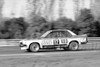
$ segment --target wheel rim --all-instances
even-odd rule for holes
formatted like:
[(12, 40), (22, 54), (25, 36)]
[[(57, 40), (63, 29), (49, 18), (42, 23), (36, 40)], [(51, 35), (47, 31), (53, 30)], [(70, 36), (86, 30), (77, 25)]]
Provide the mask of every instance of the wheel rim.
[(70, 45), (70, 49), (73, 50), (77, 50), (79, 46), (78, 47), (78, 43), (74, 42), (73, 41)]
[(31, 51), (35, 52), (39, 50), (39, 48), (38, 44), (32, 44), (31, 47)]

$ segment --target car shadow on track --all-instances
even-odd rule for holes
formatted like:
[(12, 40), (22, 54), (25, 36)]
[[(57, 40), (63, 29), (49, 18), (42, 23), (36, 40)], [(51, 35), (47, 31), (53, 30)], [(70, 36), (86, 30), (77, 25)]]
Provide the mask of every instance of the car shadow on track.
[[(50, 52), (75, 52), (88, 51), (100, 51), (100, 49), (81, 49), (74, 51), (69, 50), (57, 49), (41, 49), (37, 52), (34, 53), (43, 53), (47, 52), (45, 53)], [(31, 53), (30, 51), (29, 53)], [(26, 52), (27, 52), (27, 51), (26, 50)]]

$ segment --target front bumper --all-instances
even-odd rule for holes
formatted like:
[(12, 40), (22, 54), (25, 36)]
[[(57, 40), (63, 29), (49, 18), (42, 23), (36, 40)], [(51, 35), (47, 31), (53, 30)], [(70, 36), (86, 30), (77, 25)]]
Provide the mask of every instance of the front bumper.
[(21, 44), (18, 46), (23, 47), (28, 46), (25, 44)]

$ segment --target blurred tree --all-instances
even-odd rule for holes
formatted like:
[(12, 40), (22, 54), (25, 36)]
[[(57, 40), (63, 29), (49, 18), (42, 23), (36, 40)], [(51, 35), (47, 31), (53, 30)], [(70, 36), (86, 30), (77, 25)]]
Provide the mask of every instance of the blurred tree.
[(25, 31), (28, 25), (24, 20), (23, 18), (14, 18), (9, 20), (8, 20), (4, 22), (4, 26), (2, 30), (0, 32), (1, 33), (0, 36), (1, 34), (0, 38), (23, 38)]
[(89, 37), (91, 34), (92, 28), (91, 27), (94, 21), (94, 18), (92, 14), (91, 15), (91, 10), (87, 9), (83, 9), (82, 11), (81, 9), (81, 13), (77, 20), (76, 20), (78, 28), (79, 28), (79, 32), (78, 30), (79, 34), (88, 34)]
[(91, 29), (90, 34), (91, 32), (90, 36), (94, 37), (92, 36), (100, 37), (100, 21), (98, 20), (96, 21), (94, 21), (91, 26)]
[[(40, 28), (44, 26), (41, 26), (47, 23), (47, 22), (44, 18), (39, 16), (35, 16), (33, 19), (33, 22), (29, 24), (29, 25), (26, 31), (26, 37), (33, 38), (37, 37), (41, 35), (41, 29), (43, 28)], [(43, 31), (44, 31), (44, 30), (43, 29)]]
[(76, 33), (77, 33), (78, 27), (77, 28), (77, 23), (76, 22), (71, 20), (72, 19), (68, 19), (64, 17), (60, 18), (56, 21), (51, 22), (54, 23), (52, 25), (53, 29), (68, 29), (74, 31)]
[(9, 34), (7, 30), (5, 29), (6, 27), (4, 25), (4, 21), (3, 21), (1, 22), (0, 23), (0, 39), (5, 39), (9, 38)]

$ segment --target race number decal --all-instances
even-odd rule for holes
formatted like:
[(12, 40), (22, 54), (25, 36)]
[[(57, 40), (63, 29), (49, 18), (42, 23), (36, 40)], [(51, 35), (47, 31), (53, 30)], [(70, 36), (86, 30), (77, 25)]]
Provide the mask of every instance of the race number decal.
[(55, 40), (53, 40), (54, 45), (58, 45), (59, 44), (59, 40), (57, 39)]
[(40, 44), (45, 45), (53, 45), (52, 40), (53, 39), (45, 39), (47, 40), (42, 40), (42, 43)]
[(66, 44), (68, 42), (67, 39), (61, 39), (61, 42), (62, 44)]

